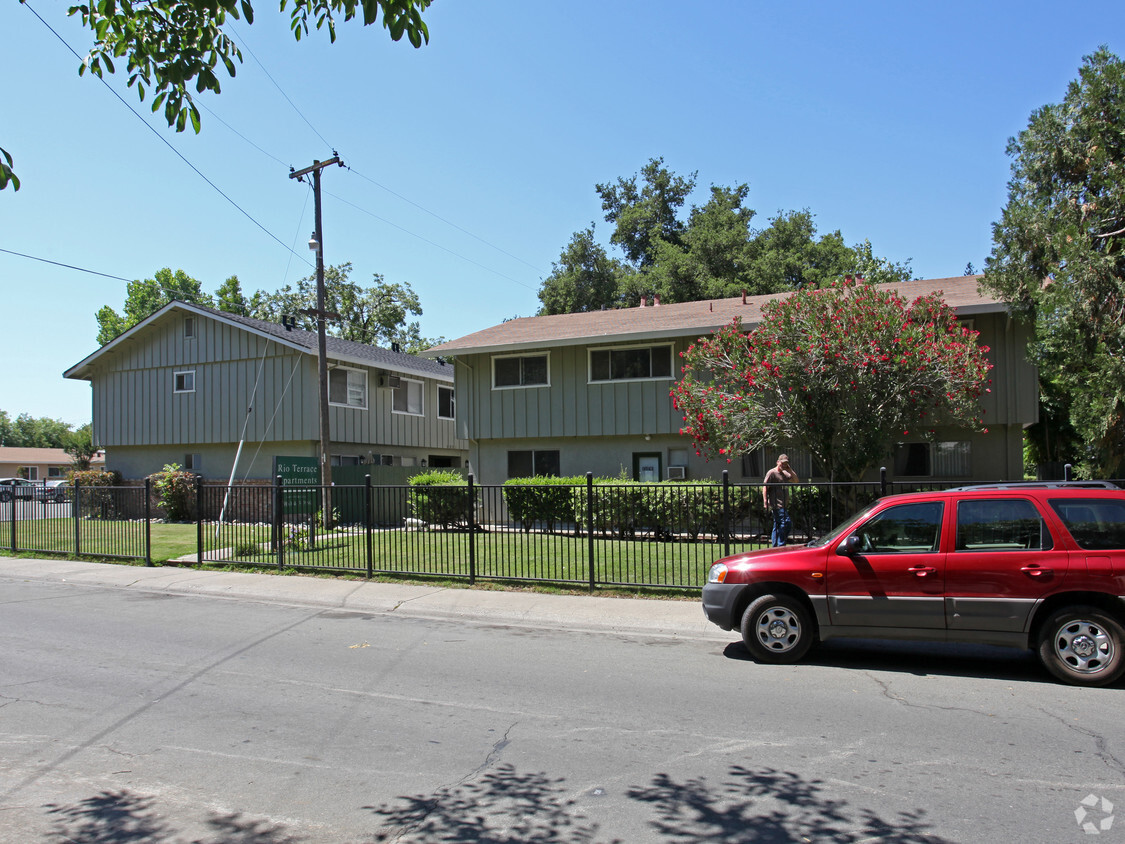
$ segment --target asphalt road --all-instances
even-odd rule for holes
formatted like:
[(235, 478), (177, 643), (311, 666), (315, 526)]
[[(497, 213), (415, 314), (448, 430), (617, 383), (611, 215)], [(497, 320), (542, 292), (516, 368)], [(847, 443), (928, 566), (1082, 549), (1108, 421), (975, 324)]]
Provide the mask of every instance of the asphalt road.
[(1075, 818), (1100, 826), (1125, 810), (1125, 689), (1076, 689), (1051, 683), (1031, 657), (997, 649), (863, 643), (825, 646), (799, 667), (755, 665), (734, 639), (525, 626), (486, 619), (443, 620), (287, 604), (263, 599), (164, 594), (0, 575), (0, 842), (365, 842), (721, 842), (882, 841), (1045, 842), (1125, 840), (1125, 818), (1092, 838)]

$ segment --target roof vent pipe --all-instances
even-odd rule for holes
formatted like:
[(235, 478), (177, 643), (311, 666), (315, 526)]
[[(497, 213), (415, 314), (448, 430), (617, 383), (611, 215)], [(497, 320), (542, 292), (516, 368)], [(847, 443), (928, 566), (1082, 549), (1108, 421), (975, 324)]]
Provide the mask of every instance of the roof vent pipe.
[(742, 291), (742, 303), (743, 305), (747, 304), (747, 301), (746, 292), (744, 288)]

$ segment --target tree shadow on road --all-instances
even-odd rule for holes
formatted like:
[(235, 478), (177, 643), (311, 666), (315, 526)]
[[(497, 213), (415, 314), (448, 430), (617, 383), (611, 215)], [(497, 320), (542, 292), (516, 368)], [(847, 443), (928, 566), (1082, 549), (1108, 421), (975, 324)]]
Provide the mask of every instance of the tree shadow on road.
[(658, 817), (650, 824), (664, 842), (739, 842), (743, 844), (787, 844), (791, 842), (826, 841), (838, 842), (893, 841), (902, 844), (941, 844), (945, 839), (928, 833), (922, 810), (898, 813), (894, 819), (885, 819), (869, 809), (852, 809), (847, 802), (826, 795), (822, 781), (804, 779), (798, 774), (770, 769), (753, 770), (732, 765), (725, 782), (714, 788), (703, 776), (679, 783), (664, 774), (658, 774), (647, 788), (634, 788), (627, 793), (630, 798), (653, 806)]
[(50, 840), (88, 844), (130, 844), (134, 842), (154, 842), (194, 844), (302, 844), (306, 839), (289, 834), (283, 825), (247, 817), (240, 813), (212, 813), (201, 823), (210, 830), (204, 837), (188, 839), (181, 837), (163, 816), (154, 797), (123, 790), (104, 791), (71, 805), (48, 804), (48, 814), (55, 816)]
[(399, 798), (400, 805), (363, 806), (383, 819), (384, 827), (372, 840), (377, 841), (412, 840), (428, 842), (461, 842), (477, 844), (522, 844), (533, 841), (539, 844), (592, 844), (596, 839), (597, 825), (588, 823), (573, 801), (565, 797), (564, 780), (541, 773), (520, 774), (510, 765), (501, 765), (477, 779), (439, 790), (436, 794)]

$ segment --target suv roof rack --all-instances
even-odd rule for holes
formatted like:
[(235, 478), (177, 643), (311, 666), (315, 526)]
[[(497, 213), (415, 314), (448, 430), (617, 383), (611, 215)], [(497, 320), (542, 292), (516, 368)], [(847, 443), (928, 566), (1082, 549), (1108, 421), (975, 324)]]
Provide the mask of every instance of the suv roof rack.
[(1038, 488), (1085, 489), (1105, 489), (1120, 490), (1120, 486), (1108, 481), (1025, 481), (1021, 482), (988, 483), (963, 486), (945, 490), (949, 492), (960, 492), (976, 490), (992, 490)]

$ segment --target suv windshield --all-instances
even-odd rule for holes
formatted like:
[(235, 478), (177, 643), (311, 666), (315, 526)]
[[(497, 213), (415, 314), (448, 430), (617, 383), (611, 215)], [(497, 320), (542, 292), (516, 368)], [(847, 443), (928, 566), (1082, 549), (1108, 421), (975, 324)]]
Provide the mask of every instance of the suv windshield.
[(848, 527), (865, 518), (879, 502), (877, 500), (856, 514), (840, 523), (837, 527), (827, 534), (816, 539), (810, 540), (807, 544), (808, 547), (823, 547), (830, 544), (834, 541), (839, 539), (845, 532)]

